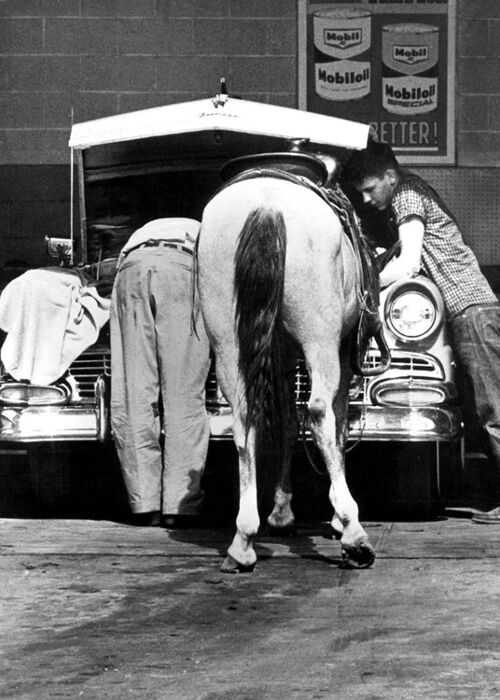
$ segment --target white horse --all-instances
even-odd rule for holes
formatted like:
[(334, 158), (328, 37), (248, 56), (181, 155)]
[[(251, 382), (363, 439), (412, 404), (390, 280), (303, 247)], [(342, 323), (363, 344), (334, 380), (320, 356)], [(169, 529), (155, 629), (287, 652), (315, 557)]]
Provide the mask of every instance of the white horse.
[(274, 439), (281, 465), (281, 475), (275, 493), (275, 506), (268, 520), (273, 528), (293, 528), (290, 480), (290, 441), (295, 439), (293, 431), (293, 389), (287, 380), (290, 375), (289, 361), (298, 355), (290, 348), (301, 349), (312, 382), (308, 407), (312, 434), (325, 462), (331, 481), (329, 496), (334, 510), (331, 526), (341, 543), (345, 564), (355, 567), (368, 567), (374, 562), (375, 553), (358, 519), (358, 509), (346, 483), (344, 469), (344, 450), (347, 433), (348, 388), (351, 376), (349, 365), (349, 334), (359, 316), (359, 274), (352, 246), (333, 210), (312, 190), (289, 180), (265, 176), (233, 182), (214, 196), (203, 213), (198, 252), (198, 283), (204, 319), (216, 359), (217, 380), (234, 414), (233, 434), (239, 457), (240, 499), (236, 524), (237, 530), (222, 567), (226, 572), (251, 571), (257, 561), (253, 545), (260, 523), (257, 501), (256, 442), (260, 430), (275, 431)]

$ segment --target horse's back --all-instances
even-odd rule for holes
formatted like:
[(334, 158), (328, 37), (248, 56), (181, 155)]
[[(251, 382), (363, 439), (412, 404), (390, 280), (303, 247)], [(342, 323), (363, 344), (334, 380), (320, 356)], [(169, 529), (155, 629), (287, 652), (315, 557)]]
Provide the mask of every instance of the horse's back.
[(337, 218), (327, 203), (311, 189), (306, 186), (277, 178), (257, 177), (232, 184), (219, 192), (207, 205), (203, 213), (202, 222), (203, 235), (199, 245), (212, 245), (214, 241), (221, 240), (230, 248), (235, 247), (237, 238), (250, 212), (259, 209), (279, 210), (283, 213), (288, 235), (293, 237), (298, 235), (305, 248), (310, 247), (309, 234), (314, 229), (316, 240), (325, 233), (326, 239), (330, 244), (334, 243)]

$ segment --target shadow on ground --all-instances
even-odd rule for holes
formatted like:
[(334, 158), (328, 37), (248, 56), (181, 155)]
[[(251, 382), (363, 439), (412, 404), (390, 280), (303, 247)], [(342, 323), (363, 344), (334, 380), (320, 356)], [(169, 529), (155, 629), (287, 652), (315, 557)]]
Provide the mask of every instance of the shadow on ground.
[[(359, 506), (361, 520), (409, 520), (434, 519), (444, 515), (447, 508), (472, 509), (487, 509), (498, 505), (500, 490), (500, 476), (481, 451), (470, 452), (463, 467), (460, 460), (460, 445), (441, 445), (437, 469), (436, 445), (421, 443), (359, 443), (347, 454), (347, 477), (350, 489)], [(14, 449), (9, 445), (0, 450), (0, 517), (15, 518), (31, 518), (50, 517), (104, 519), (126, 522), (130, 515), (117, 457), (113, 445), (77, 444), (32, 445)], [(236, 451), (232, 442), (211, 442), (203, 484), (205, 492), (204, 519), (211, 527), (232, 527), (236, 518), (238, 503), (238, 476)], [(329, 480), (316, 447), (298, 443), (294, 457), (292, 472), (294, 491), (292, 504), (297, 520), (304, 523), (327, 521), (332, 517), (328, 498)], [(269, 497), (261, 513), (263, 521), (273, 504)]]

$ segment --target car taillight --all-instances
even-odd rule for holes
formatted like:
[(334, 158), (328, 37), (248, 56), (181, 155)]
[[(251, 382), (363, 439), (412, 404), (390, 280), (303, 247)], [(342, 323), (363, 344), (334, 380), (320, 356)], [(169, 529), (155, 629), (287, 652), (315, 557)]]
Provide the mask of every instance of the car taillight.
[(67, 403), (70, 397), (70, 391), (69, 387), (62, 383), (61, 384), (44, 386), (27, 384), (23, 382), (5, 382), (0, 385), (0, 404), (29, 406), (36, 405), (55, 405)]

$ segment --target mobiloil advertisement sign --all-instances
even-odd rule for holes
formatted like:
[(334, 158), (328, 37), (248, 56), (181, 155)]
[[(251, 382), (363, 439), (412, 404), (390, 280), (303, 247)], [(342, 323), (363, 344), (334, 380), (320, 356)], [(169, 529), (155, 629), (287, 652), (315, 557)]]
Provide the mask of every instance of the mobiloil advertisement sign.
[(370, 123), (378, 138), (391, 144), (402, 163), (454, 163), (454, 69), (455, 47), (455, 0), (359, 0), (351, 2), (336, 0), (318, 3), (307, 0), (299, 0), (299, 107), (311, 111)]
[(313, 24), (315, 55), (315, 92), (326, 100), (340, 101), (360, 99), (370, 93), (371, 60), (370, 56), (371, 40), (371, 12), (339, 8), (331, 10), (319, 11), (313, 15)]
[(431, 25), (412, 23), (386, 25), (382, 29), (382, 104), (385, 110), (392, 113), (406, 115), (422, 114), (436, 110), (438, 106), (439, 66), (439, 28)]

